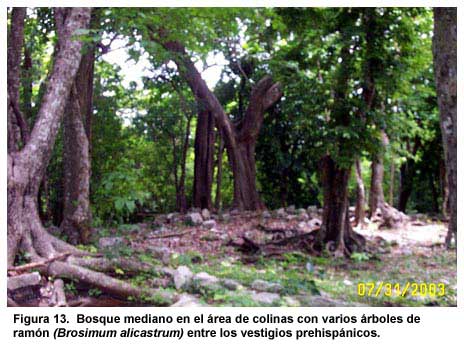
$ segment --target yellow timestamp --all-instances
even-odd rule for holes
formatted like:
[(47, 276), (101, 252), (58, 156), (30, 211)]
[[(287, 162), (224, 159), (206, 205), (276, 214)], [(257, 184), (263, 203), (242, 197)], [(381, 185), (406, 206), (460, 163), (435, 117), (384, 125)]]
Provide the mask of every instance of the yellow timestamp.
[(445, 296), (446, 292), (446, 288), (444, 283), (419, 283), (415, 282), (397, 283), (386, 282), (380, 281), (382, 282), (359, 282), (357, 286), (357, 294), (361, 297), (378, 297), (382, 296), (389, 297), (400, 296), (404, 297), (408, 295), (413, 296), (421, 296), (438, 297)]

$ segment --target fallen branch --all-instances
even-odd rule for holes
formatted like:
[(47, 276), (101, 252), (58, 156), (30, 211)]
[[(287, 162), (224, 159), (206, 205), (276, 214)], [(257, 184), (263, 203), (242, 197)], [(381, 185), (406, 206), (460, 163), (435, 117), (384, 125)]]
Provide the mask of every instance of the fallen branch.
[(15, 274), (21, 273), (33, 269), (42, 267), (56, 260), (60, 260), (64, 259), (70, 255), (71, 253), (67, 252), (66, 253), (62, 253), (57, 255), (50, 258), (48, 258), (38, 262), (34, 262), (23, 265), (8, 268), (8, 273)]

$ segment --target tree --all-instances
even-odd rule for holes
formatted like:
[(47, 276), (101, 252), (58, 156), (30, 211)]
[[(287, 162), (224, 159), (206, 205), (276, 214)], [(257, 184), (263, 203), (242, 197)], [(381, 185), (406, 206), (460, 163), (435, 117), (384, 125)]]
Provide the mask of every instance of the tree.
[(321, 178), (323, 190), (323, 212), (321, 229), (317, 237), (319, 244), (324, 244), (333, 252), (348, 254), (363, 249), (365, 244), (365, 238), (354, 232), (350, 224), (348, 209), (348, 181), (350, 176), (355, 154), (349, 144), (350, 138), (349, 132), (353, 124), (355, 114), (350, 103), (346, 101), (350, 92), (350, 81), (354, 63), (354, 53), (349, 47), (354, 44), (351, 29), (358, 17), (357, 11), (347, 9), (339, 17), (345, 24), (340, 30), (340, 45), (339, 61), (335, 78), (333, 90), (334, 99), (328, 122), (331, 128), (336, 129), (339, 133), (331, 150), (321, 160)]
[(445, 157), (445, 164), (448, 183), (450, 213), (448, 231), (446, 239), (446, 243), (449, 248), (453, 238), (457, 244), (457, 134), (457, 17), (456, 8), (434, 8), (434, 25), (433, 52), (435, 72), (435, 78), (440, 116), (440, 121)]
[(255, 152), (256, 143), (263, 120), (264, 112), (273, 106), (282, 96), (280, 84), (273, 82), (271, 76), (265, 76), (253, 87), (245, 116), (240, 123), (234, 124), (227, 115), (215, 95), (211, 92), (192, 61), (181, 42), (170, 40), (168, 32), (152, 30), (152, 38), (161, 44), (165, 49), (173, 54), (173, 59), (176, 63), (179, 71), (191, 89), (201, 108), (207, 111), (213, 115), (217, 126), (223, 134), (234, 178), (234, 204), (238, 209), (247, 210), (263, 210), (264, 205), (260, 198), (256, 185), (256, 175)]
[[(69, 242), (73, 244), (89, 242), (91, 223), (91, 216), (89, 196), (90, 192), (90, 143), (91, 121), (93, 110), (93, 75), (95, 55), (95, 44), (91, 43), (85, 47), (86, 52), (84, 53), (71, 90), (64, 119), (63, 130), (64, 147), (63, 152), (64, 199), (63, 206), (63, 219), (60, 227)], [(67, 9), (58, 9), (55, 15), (57, 19), (56, 24), (59, 37), (61, 39), (64, 22), (71, 11)], [(95, 26), (95, 18), (92, 25)]]
[(356, 225), (363, 227), (365, 226), (365, 189), (363, 180), (362, 175), (361, 163), (358, 158), (355, 162), (355, 174), (357, 186), (356, 195), (355, 217), (355, 221)]
[[(48, 265), (41, 267), (41, 271), (48, 276), (70, 278), (88, 283), (115, 295), (126, 297), (130, 295), (137, 297), (148, 294), (152, 295), (157, 291), (136, 288), (126, 283), (90, 269), (89, 268), (106, 271), (122, 264), (92, 257), (90, 253), (82, 251), (49, 234), (42, 224), (38, 214), (37, 197), (40, 183), (51, 155), (52, 150), (81, 59), (82, 40), (78, 39), (79, 32), (88, 28), (91, 10), (87, 8), (73, 8), (64, 22), (60, 47), (54, 59), (53, 69), (30, 137), (22, 149), (18, 150), (16, 145), (9, 148), (7, 167), (8, 181), (7, 185), (8, 203), (8, 232), (7, 243), (8, 247), (7, 262), (9, 267), (13, 266), (18, 252), (22, 251), (31, 261)], [(24, 23), (23, 19), (12, 21), (8, 51), (20, 53), (22, 41), (12, 34), (20, 31)], [(13, 69), (8, 71), (10, 75), (8, 81), (18, 81), (15, 75), (20, 69)], [(135, 264), (126, 260), (124, 267), (141, 268), (140, 264)], [(11, 123), (14, 112), (9, 101), (8, 119)], [(9, 142), (15, 145), (14, 132), (8, 132)], [(18, 9), (13, 9), (12, 18), (18, 19)]]

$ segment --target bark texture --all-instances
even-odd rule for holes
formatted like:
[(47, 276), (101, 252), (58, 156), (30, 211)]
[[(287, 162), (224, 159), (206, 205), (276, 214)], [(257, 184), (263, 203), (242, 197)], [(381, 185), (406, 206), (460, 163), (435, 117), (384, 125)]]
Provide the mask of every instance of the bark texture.
[(380, 206), (385, 200), (383, 188), (384, 169), (383, 160), (382, 156), (378, 154), (374, 156), (374, 158), (371, 164), (371, 179), (369, 197), (369, 215), (371, 219), (374, 216), (377, 210)]
[(216, 185), (215, 206), (216, 210), (220, 210), (222, 206), (222, 199), (221, 190), (222, 184), (223, 168), (222, 170), (223, 165), (223, 161), (224, 143), (223, 137), (221, 131), (218, 131), (219, 143), (217, 157), (217, 166)]
[(26, 14), (26, 8), (13, 8), (11, 16), (11, 28), (8, 35), (7, 64), (8, 73), (7, 74), (7, 91), (8, 119), (7, 123), (8, 131), (8, 151), (16, 151), (25, 145), (29, 138), (29, 130), (25, 119), (21, 111), (19, 102), (20, 98), (20, 75), (21, 59), (24, 36), (24, 22)]
[(357, 194), (356, 195), (355, 218), (355, 224), (358, 226), (363, 227), (366, 225), (365, 220), (365, 190), (364, 183), (362, 177), (361, 164), (358, 158), (355, 163), (355, 171), (357, 187), (356, 190)]
[(445, 163), (448, 186), (449, 212), (450, 210), (448, 233), (446, 239), (447, 246), (451, 246), (452, 238), (457, 244), (457, 135), (457, 12), (456, 8), (434, 8), (434, 27), (433, 50), (435, 73), (435, 78), (440, 116), (440, 121), (443, 143), (445, 154)]
[(215, 125), (213, 114), (207, 108), (203, 108), (200, 103), (197, 121), (194, 150), (195, 151), (194, 172), (193, 201), (194, 207), (211, 210), (212, 208), (212, 200), (211, 196), (212, 190), (214, 165)]
[(362, 250), (365, 244), (364, 238), (360, 235), (355, 233), (350, 225), (348, 209), (348, 182), (350, 175), (350, 169), (339, 167), (330, 156), (326, 156), (321, 160), (322, 168), (322, 182), (323, 188), (324, 202), (322, 221), (322, 228), (318, 242), (325, 244), (329, 251), (334, 252), (340, 252), (343, 254), (350, 254), (353, 252)]
[(90, 158), (90, 132), (93, 107), (93, 75), (95, 55), (95, 46), (89, 46), (85, 48), (86, 52), (82, 57), (80, 65), (69, 98), (64, 119), (63, 130), (64, 139), (63, 154), (64, 189), (63, 218), (61, 225), (62, 232), (71, 244), (88, 243), (90, 235), (91, 219), (91, 213), (89, 200), (91, 167)]

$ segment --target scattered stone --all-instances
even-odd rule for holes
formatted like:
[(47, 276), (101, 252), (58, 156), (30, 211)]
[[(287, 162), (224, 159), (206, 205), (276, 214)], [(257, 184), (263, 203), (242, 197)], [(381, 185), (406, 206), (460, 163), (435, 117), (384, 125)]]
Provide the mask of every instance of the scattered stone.
[(292, 307), (297, 307), (301, 305), (299, 301), (298, 300), (294, 298), (289, 296), (284, 296), (283, 299), (286, 305)]
[(413, 251), (409, 249), (405, 249), (402, 251), (402, 255), (406, 256), (410, 256), (413, 255)]
[(298, 216), (299, 219), (302, 220), (309, 220), (309, 216), (305, 211), (304, 213), (300, 213)]
[(308, 222), (307, 224), (310, 229), (315, 229), (321, 226), (322, 225), (322, 221), (321, 220), (317, 218), (314, 218), (309, 221)]
[(300, 208), (297, 210), (297, 214), (300, 214), (298, 215), (302, 214), (307, 213), (306, 209), (302, 208)]
[(218, 283), (219, 281), (220, 280), (216, 277), (205, 272), (201, 272), (196, 274), (193, 276), (193, 281), (197, 282), (199, 285), (204, 286), (210, 286)]
[(343, 284), (349, 286), (353, 285), (353, 282), (347, 279), (346, 278), (343, 282)]
[(264, 212), (263, 210), (262, 217), (262, 218), (267, 219), (271, 218), (272, 217), (270, 212), (266, 210)]
[(184, 293), (182, 293), (179, 297), (177, 302), (170, 306), (175, 307), (201, 307), (206, 305), (201, 304), (198, 298), (190, 294)]
[(313, 205), (309, 206), (308, 205), (307, 212), (310, 216), (311, 215), (317, 214), (318, 210), (317, 206)]
[(189, 268), (185, 266), (179, 266), (175, 271), (173, 274), (173, 279), (176, 289), (186, 289), (191, 283), (193, 276), (193, 274)]
[(173, 223), (177, 221), (179, 216), (179, 213), (169, 213), (168, 215), (167, 213), (166, 219), (167, 223)]
[(260, 292), (269, 292), (276, 293), (280, 292), (283, 288), (282, 287), (279, 283), (271, 282), (264, 281), (264, 280), (257, 279), (252, 282), (251, 287), (253, 289)]
[(236, 209), (232, 209), (230, 212), (230, 215), (235, 216), (240, 215), (240, 210)]
[(172, 252), (169, 248), (161, 246), (149, 245), (145, 248), (147, 250), (146, 251), (150, 252), (153, 257), (159, 259), (164, 263), (162, 264), (168, 264), (170, 260), (170, 257)]
[(98, 245), (100, 249), (111, 248), (118, 246), (119, 246), (125, 243), (125, 241), (123, 237), (101, 237), (98, 242)]
[(262, 292), (258, 293), (253, 293), (251, 296), (251, 298), (255, 301), (260, 303), (265, 304), (271, 305), (277, 301), (280, 300), (280, 296), (278, 294), (274, 293), (265, 292)]
[(223, 287), (229, 290), (234, 291), (243, 287), (240, 283), (234, 280), (230, 279), (223, 279), (221, 283)]
[(224, 213), (223, 215), (222, 213), (221, 219), (222, 221), (227, 223), (228, 222), (229, 222), (231, 218), (230, 214), (226, 213)]
[(202, 227), (208, 229), (213, 229), (216, 225), (216, 221), (212, 219), (208, 220), (206, 220), (202, 223)]
[(295, 214), (296, 212), (296, 210), (295, 205), (291, 205), (286, 208), (286, 212), (290, 214)]
[(192, 212), (192, 213), (187, 214), (185, 220), (186, 223), (193, 226), (198, 226), (202, 224), (203, 223), (203, 219), (200, 213), (196, 212)]
[(207, 220), (211, 218), (211, 214), (209, 210), (205, 208), (205, 210), (204, 208), (201, 212), (201, 215), (204, 220)]
[(223, 233), (219, 235), (219, 239), (223, 241), (224, 241), (225, 246), (228, 242), (229, 242), (231, 238), (230, 237), (227, 233)]
[(276, 210), (276, 216), (279, 218), (285, 218), (287, 214), (286, 213), (284, 208), (278, 208), (280, 209)]
[(298, 216), (290, 214), (288, 215), (284, 218), (288, 221), (291, 221), (297, 219), (298, 217)]

